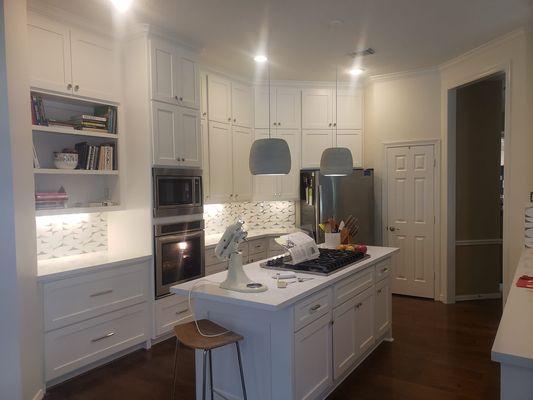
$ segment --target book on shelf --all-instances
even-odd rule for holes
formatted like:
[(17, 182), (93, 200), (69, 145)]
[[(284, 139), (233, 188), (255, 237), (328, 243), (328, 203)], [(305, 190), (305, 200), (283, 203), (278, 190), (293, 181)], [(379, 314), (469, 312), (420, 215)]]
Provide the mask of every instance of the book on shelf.
[(75, 148), (78, 153), (78, 162), (77, 169), (94, 170), (116, 170), (117, 165), (116, 156), (116, 147), (115, 143), (105, 143), (98, 145), (91, 145), (87, 142), (76, 143)]
[(40, 210), (45, 209), (56, 209), (65, 208), (69, 197), (62, 185), (57, 192), (35, 192), (35, 205), (36, 209)]
[(103, 105), (105, 106), (100, 106), (95, 108), (95, 115), (106, 119), (106, 128), (109, 133), (116, 134), (117, 130), (117, 108), (113, 106)]
[(39, 167), (40, 169), (40, 165), (37, 154), (35, 147), (36, 146), (32, 144), (33, 150), (33, 167), (38, 169)]
[(48, 121), (46, 117), (43, 103), (42, 96), (37, 95), (31, 92), (30, 97), (31, 102), (32, 122), (35, 125), (41, 125), (46, 126), (48, 125)]

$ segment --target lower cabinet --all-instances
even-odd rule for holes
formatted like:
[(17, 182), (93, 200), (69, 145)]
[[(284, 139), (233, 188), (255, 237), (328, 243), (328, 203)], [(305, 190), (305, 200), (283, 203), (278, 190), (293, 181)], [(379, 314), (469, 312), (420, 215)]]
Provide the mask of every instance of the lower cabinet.
[(387, 331), (388, 333), (391, 323), (391, 292), (389, 279), (384, 279), (376, 284), (375, 289), (375, 334), (376, 338), (381, 338)]
[(188, 299), (187, 297), (179, 296), (173, 294), (156, 300), (155, 305), (155, 337), (160, 336), (169, 332), (177, 325), (191, 321), (192, 321), (193, 317), (191, 310), (189, 308)]

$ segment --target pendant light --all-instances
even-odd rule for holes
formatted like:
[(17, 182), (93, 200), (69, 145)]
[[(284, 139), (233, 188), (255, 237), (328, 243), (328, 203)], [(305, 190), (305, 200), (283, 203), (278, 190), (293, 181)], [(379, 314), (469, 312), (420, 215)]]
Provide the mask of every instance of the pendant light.
[[(291, 169), (291, 156), (289, 147), (286, 141), (280, 138), (272, 138), (271, 133), (271, 93), (270, 70), (270, 63), (267, 64), (268, 84), (268, 129), (269, 137), (264, 139), (259, 139), (254, 141), (250, 150), (249, 163), (249, 167), (252, 175), (285, 175), (289, 173)], [(268, 62), (265, 58), (262, 62)]]
[[(352, 174), (353, 170), (353, 159), (350, 149), (343, 147), (332, 147), (324, 150), (321, 157), (320, 169), (320, 173), (325, 176), (346, 176)], [(338, 66), (336, 66), (335, 98), (335, 122), (337, 120), (338, 80)], [(335, 131), (335, 135), (337, 138), (337, 122), (334, 123)]]

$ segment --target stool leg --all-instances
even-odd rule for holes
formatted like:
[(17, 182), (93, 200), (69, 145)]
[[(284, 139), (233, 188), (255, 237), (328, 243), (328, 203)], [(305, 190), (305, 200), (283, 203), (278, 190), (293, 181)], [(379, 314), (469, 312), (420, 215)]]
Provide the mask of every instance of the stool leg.
[(202, 389), (203, 387), (203, 393), (202, 400), (205, 400), (206, 398), (206, 375), (207, 357), (207, 350), (204, 349), (203, 352), (203, 384)]
[(175, 396), (175, 389), (177, 377), (177, 367), (178, 355), (179, 345), (179, 341), (176, 337), (175, 353), (174, 362), (173, 381), (172, 389), (171, 400), (174, 400)]
[(243, 396), (243, 400), (247, 400), (247, 396), (246, 392), (244, 376), (243, 371), (241, 355), (240, 351), (240, 347), (238, 342), (235, 342), (237, 351), (238, 360), (240, 373)]
[(209, 367), (210, 385), (210, 400), (214, 400), (214, 396), (213, 379), (212, 359), (212, 352), (213, 351), (209, 350)]

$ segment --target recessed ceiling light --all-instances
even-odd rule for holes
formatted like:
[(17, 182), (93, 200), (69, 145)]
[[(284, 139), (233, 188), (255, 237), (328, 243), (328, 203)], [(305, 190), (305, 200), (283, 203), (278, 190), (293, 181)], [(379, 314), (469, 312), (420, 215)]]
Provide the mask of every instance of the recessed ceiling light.
[(130, 7), (133, 1), (134, 0), (110, 0), (117, 10), (121, 12), (126, 12)]
[(257, 55), (254, 57), (254, 61), (258, 63), (263, 63), (269, 60), (268, 59), (265, 55)]
[(364, 71), (363, 69), (359, 68), (353, 68), (348, 71), (351, 75), (356, 76), (357, 76), (363, 73)]

